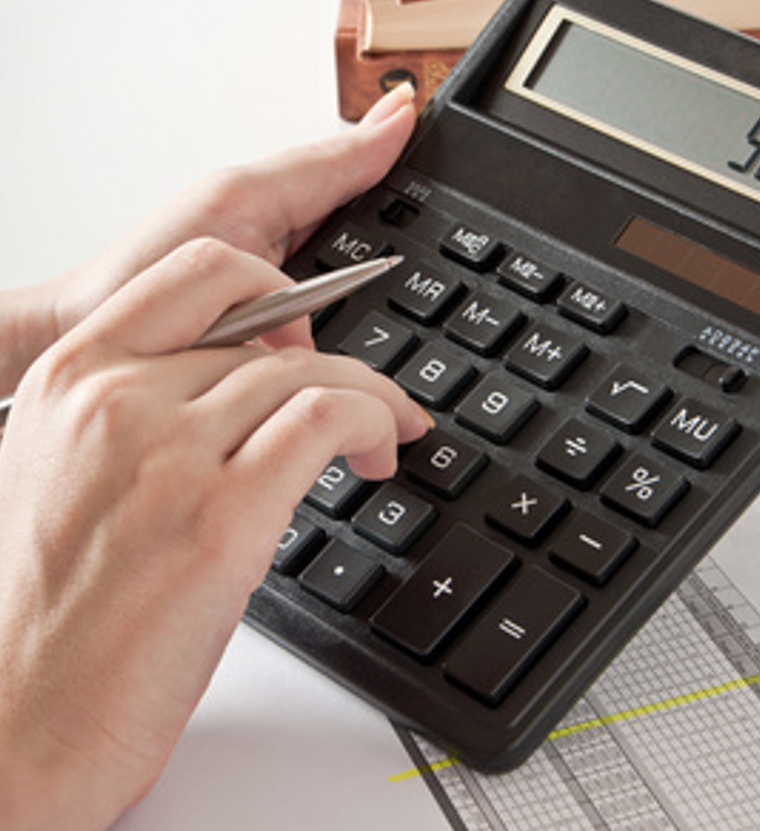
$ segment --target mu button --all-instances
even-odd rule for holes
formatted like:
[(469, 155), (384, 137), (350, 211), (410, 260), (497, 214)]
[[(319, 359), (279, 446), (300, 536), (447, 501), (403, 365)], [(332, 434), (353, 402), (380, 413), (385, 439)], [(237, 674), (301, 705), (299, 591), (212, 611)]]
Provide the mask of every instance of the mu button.
[(655, 446), (700, 469), (709, 467), (741, 430), (736, 420), (693, 399), (684, 399), (675, 405), (653, 432), (652, 439)]

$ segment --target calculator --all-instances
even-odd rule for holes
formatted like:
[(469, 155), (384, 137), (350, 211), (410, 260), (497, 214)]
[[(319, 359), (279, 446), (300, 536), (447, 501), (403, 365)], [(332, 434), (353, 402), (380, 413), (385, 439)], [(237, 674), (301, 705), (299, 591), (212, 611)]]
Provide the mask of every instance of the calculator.
[(348, 688), (470, 765), (485, 770), (507, 770), (523, 762), (759, 492), (760, 484), (760, 43), (647, 0), (512, 0), (504, 4), (428, 105), (403, 156), (380, 184), (336, 212), (285, 267), (296, 279), (391, 253), (404, 255), (403, 263), (355, 296), (320, 312), (313, 321), (318, 347), (351, 356), (392, 378), (432, 413), (438, 426), (419, 442), (400, 448), (398, 473), (389, 482), (364, 482), (338, 457), (330, 463), (297, 508), (264, 583), (252, 596), (245, 620)]

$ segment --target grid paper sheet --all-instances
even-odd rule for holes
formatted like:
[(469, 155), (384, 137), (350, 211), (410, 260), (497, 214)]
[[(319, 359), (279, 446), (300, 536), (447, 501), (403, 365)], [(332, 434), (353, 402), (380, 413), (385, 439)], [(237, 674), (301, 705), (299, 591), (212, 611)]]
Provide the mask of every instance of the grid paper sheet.
[(446, 759), (441, 752), (416, 736), (404, 736), (413, 758), (454, 831), (757, 831), (760, 818), (760, 615), (713, 560), (708, 557), (611, 665), (546, 742), (521, 768), (505, 775), (483, 775)]

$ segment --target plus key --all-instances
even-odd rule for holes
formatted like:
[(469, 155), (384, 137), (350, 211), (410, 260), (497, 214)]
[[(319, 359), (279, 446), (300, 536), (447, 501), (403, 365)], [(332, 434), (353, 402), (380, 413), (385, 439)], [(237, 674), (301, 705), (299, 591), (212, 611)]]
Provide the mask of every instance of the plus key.
[(516, 561), (512, 553), (484, 537), (466, 525), (461, 524), (454, 527), (437, 545), (413, 574), (377, 612), (371, 620), (373, 630), (420, 658), (427, 658), (432, 655), (484, 594)]

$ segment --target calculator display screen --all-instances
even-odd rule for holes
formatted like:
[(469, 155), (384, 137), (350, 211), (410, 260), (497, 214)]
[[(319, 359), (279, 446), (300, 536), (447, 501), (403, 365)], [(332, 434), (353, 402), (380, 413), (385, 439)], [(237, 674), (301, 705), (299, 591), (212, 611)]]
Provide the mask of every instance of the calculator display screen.
[(727, 188), (760, 201), (760, 90), (565, 8), (553, 6), (505, 83), (506, 89), (616, 139)]

